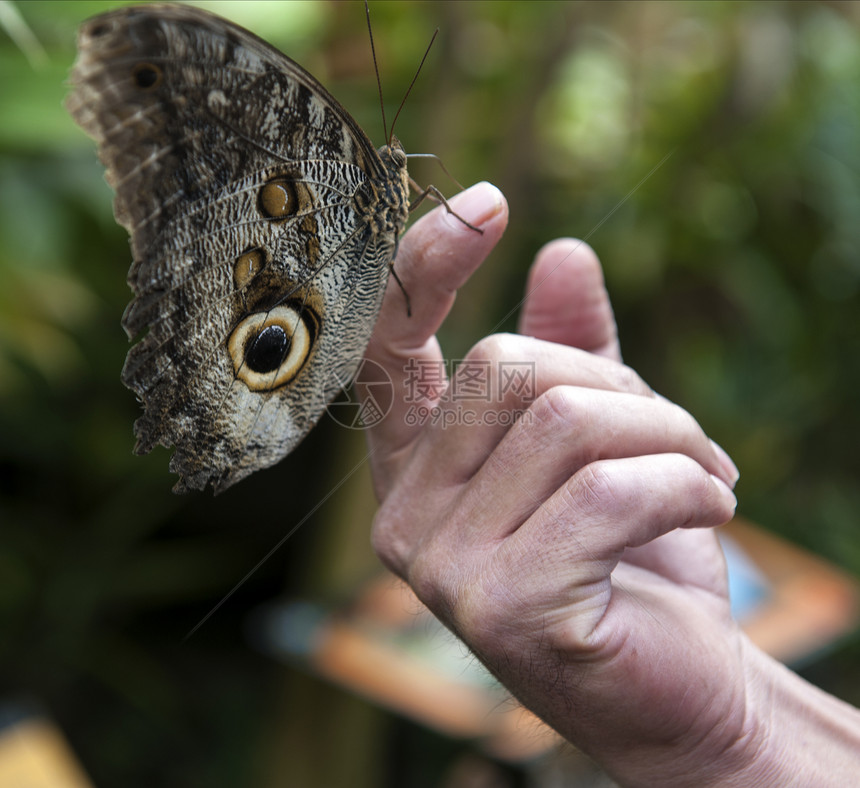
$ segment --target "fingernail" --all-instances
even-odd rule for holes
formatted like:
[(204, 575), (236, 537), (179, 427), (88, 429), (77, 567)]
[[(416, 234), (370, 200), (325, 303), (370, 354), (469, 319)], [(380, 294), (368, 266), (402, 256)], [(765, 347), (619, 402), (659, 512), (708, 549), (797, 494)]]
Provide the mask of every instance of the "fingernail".
[[(504, 205), (504, 198), (500, 190), (488, 182), (481, 182), (458, 194), (449, 201), (450, 206), (459, 217), (476, 226), (480, 226), (501, 212)], [(453, 221), (462, 226), (454, 216), (448, 214), (446, 218)]]
[(731, 487), (733, 488), (739, 479), (740, 474), (738, 469), (729, 456), (721, 446), (711, 439), (711, 446), (721, 466), (726, 473)]
[(737, 506), (737, 498), (729, 487), (718, 476), (711, 475), (712, 481), (719, 492), (722, 499), (731, 509), (734, 512)]

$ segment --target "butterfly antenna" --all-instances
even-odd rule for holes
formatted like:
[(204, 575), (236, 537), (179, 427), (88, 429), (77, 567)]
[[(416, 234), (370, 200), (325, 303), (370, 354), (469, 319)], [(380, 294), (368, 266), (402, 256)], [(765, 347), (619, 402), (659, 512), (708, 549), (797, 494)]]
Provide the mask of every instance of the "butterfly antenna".
[(439, 32), (439, 28), (437, 28), (434, 33), (429, 43), (416, 72), (401, 102), (393, 121), (391, 129), (391, 133), (387, 140), (390, 146), (394, 133), (394, 127), (399, 116), (415, 84), (423, 66), (428, 56), (434, 42)]
[(368, 30), (374, 67), (375, 71), (379, 95), (380, 105), (382, 117), (384, 134), (384, 139), (389, 140), (386, 121), (382, 88), (380, 75), (376, 56), (371, 24), (368, 0), (364, 1), (365, 6)]

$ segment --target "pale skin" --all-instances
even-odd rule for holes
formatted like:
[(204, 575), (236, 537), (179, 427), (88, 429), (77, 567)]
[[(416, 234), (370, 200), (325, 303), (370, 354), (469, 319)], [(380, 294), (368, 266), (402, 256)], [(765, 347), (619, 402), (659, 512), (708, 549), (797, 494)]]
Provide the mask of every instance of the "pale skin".
[[(540, 250), (529, 275), (518, 335), (492, 335), (475, 344), (468, 358), (486, 361), (535, 361), (537, 396), (532, 403), (512, 394), (468, 404), (481, 417), (492, 411), (528, 411), (513, 427), (508, 419), (486, 418), (482, 424), (408, 423), (403, 393), (408, 359), (434, 362), (444, 358), (434, 335), (450, 310), (456, 293), (499, 240), (507, 223), (507, 207), (501, 193), (481, 183), (451, 201), (451, 209), (484, 231), (478, 234), (440, 207), (416, 223), (402, 239), (396, 265), (413, 307), (409, 318), (400, 289), (391, 282), (367, 357), (386, 368), (394, 383), (395, 402), (389, 415), (368, 433), (376, 492), (381, 503), (372, 533), (377, 554), (525, 705), (598, 762), (624, 786), (846, 786), (860, 773), (860, 712), (804, 682), (753, 646), (730, 618), (724, 561), (712, 528), (732, 519), (737, 468), (687, 412), (655, 394), (622, 360), (615, 324), (598, 259), (588, 246), (571, 239), (557, 240)], [(442, 410), (456, 408), (448, 388), (423, 403)]]

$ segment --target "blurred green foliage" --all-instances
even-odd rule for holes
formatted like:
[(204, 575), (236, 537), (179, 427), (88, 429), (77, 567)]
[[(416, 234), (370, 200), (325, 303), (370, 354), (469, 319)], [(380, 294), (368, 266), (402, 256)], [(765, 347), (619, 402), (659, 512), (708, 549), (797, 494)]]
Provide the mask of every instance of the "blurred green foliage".
[[(604, 262), (627, 360), (658, 390), (690, 410), (741, 467), (740, 513), (860, 574), (860, 420), (857, 399), (860, 388), (860, 5), (833, 3), (564, 2), (372, 3), (373, 28), (390, 120), (435, 26), (441, 35), (397, 125), (408, 151), (437, 153), (461, 183), (491, 179), (511, 201), (511, 227), (499, 248), (462, 293), (441, 337), (451, 359), (489, 331), (512, 328), (528, 265), (539, 245), (562, 234), (586, 238)], [(365, 475), (332, 498), (184, 644), (181, 639), (362, 457), (361, 439), (323, 423), (293, 457), (220, 496), (172, 497), (165, 451), (133, 458), (131, 428), (138, 406), (117, 379), (127, 345), (118, 321), (129, 295), (124, 279), (130, 258), (124, 232), (111, 220), (111, 197), (90, 143), (61, 107), (77, 23), (114, 2), (22, 2), (0, 8), (7, 32), (16, 34), (10, 15), (19, 14), (36, 39), (0, 37), (0, 698), (37, 701), (58, 718), (99, 785), (311, 785), (308, 777), (272, 777), (278, 764), (327, 735), (341, 765), (363, 763), (361, 776), (333, 777), (338, 764), (322, 764), (318, 785), (375, 785), (367, 743), (313, 728), (325, 690), (290, 678), (249, 646), (242, 627), (249, 609), (279, 594), (340, 594), (375, 565), (366, 544), (373, 504)], [(320, 78), (380, 144), (381, 124), (362, 6), (355, 3), (222, 3), (207, 5), (269, 39)], [(840, 668), (836, 690), (858, 702), (857, 673)], [(452, 191), (440, 169), (419, 161), (413, 175)], [(367, 723), (369, 710), (352, 711)]]

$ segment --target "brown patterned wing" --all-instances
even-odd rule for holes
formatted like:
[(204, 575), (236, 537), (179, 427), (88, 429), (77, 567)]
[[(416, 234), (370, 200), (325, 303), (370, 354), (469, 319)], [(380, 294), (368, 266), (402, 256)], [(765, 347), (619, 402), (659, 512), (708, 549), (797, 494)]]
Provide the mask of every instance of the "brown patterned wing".
[(181, 475), (176, 490), (201, 489), (210, 482), (217, 491), (282, 458), (306, 435), (343, 382), (351, 378), (375, 322), (396, 244), (407, 216), (408, 180), (402, 148), (376, 150), (345, 110), (300, 66), (245, 30), (196, 8), (173, 6), (136, 6), (113, 11), (86, 22), (81, 28), (68, 108), (79, 125), (97, 140), (109, 183), (115, 188), (115, 218), (129, 230), (134, 261), (127, 276), (134, 295), (122, 322), (130, 338), (145, 335), (128, 353), (122, 379), (143, 402), (144, 412), (135, 425), (138, 452), (148, 452), (157, 444), (176, 447), (170, 469)]

